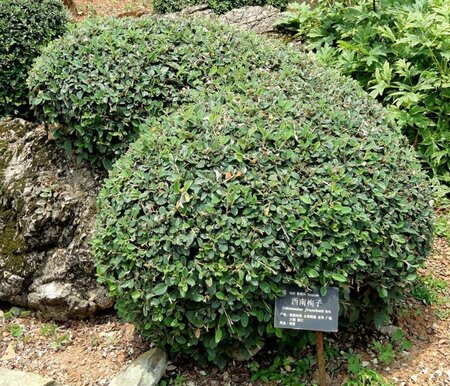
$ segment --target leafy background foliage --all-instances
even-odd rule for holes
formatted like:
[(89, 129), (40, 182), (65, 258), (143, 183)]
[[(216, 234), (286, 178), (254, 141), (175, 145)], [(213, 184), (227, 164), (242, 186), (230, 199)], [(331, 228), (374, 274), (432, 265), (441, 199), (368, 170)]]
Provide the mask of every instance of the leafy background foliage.
[(65, 33), (68, 17), (61, 0), (0, 0), (0, 117), (8, 115), (13, 116), (18, 115), (29, 116), (28, 91), (26, 83), (27, 75), (34, 59), (40, 54), (42, 47), (46, 45), (52, 40)]
[(418, 151), (428, 169), (442, 181), (448, 185), (450, 181), (450, 70), (448, 65), (450, 57), (450, 9), (447, 1), (439, 0), (377, 1), (373, 10), (373, 0), (334, 2), (320, 1), (318, 6), (312, 9), (306, 4), (296, 5), (281, 24), (306, 42), (309, 49), (313, 50), (324, 64), (338, 67), (342, 72), (358, 80), (362, 86), (388, 108), (410, 142)]
[(246, 6), (258, 6), (271, 5), (281, 9), (285, 8), (289, 0), (153, 0), (153, 9), (158, 13), (166, 13), (177, 12), (187, 7), (202, 4), (206, 4), (217, 13), (223, 13), (235, 8), (238, 8)]
[(231, 351), (240, 350), (247, 354), (271, 334), (280, 337), (288, 333), (273, 329), (273, 303), (285, 284), (310, 285), (341, 287), (341, 315), (352, 321), (373, 317), (379, 325), (388, 314), (394, 301), (402, 297), (416, 277), (416, 269), (424, 260), (430, 248), (432, 211), (428, 181), (397, 128), (390, 125), (383, 109), (363, 92), (354, 81), (340, 77), (337, 72), (319, 66), (302, 54), (280, 43), (265, 41), (251, 34), (238, 34), (225, 27), (213, 27), (210, 22), (188, 21), (185, 30), (207, 30), (212, 41), (230, 33), (235, 39), (224, 39), (222, 49), (236, 54), (242, 60), (231, 59), (230, 65), (213, 71), (223, 71), (219, 77), (211, 76), (211, 70), (184, 94), (185, 104), (148, 119), (140, 129), (141, 136), (115, 165), (99, 197), (99, 209), (95, 234), (92, 244), (100, 281), (107, 284), (115, 297), (119, 314), (157, 342), (171, 349), (222, 365)]

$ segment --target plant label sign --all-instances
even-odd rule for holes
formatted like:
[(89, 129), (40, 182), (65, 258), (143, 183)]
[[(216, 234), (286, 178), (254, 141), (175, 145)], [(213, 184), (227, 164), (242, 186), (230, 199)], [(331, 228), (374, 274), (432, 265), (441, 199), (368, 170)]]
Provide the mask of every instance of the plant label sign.
[(339, 295), (339, 289), (335, 287), (329, 287), (325, 296), (321, 296), (318, 288), (307, 290), (292, 286), (286, 287), (286, 295), (276, 299), (275, 306), (275, 314), (274, 327), (278, 328), (306, 330), (328, 332), (338, 332)]

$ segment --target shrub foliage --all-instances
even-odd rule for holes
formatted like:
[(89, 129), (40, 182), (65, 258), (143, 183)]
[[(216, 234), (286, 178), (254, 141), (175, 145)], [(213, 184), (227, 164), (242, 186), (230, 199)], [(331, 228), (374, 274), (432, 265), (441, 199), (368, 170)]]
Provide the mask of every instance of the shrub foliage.
[(49, 46), (37, 61), (30, 75), (29, 82), (35, 113), (43, 120), (58, 125), (54, 135), (67, 151), (72, 151), (82, 160), (89, 160), (96, 164), (102, 163), (108, 168), (115, 157), (123, 152), (129, 142), (136, 137), (139, 126), (149, 116), (159, 115), (173, 106), (188, 101), (188, 90), (198, 87), (212, 79), (218, 78), (227, 83), (227, 70), (239, 66), (245, 66), (250, 72), (253, 67), (272, 65), (267, 59), (252, 53), (253, 39), (242, 40), (237, 31), (203, 23), (194, 24), (188, 21), (175, 21), (153, 18), (143, 18), (137, 21), (130, 19), (88, 20)]
[(238, 8), (246, 6), (258, 6), (271, 5), (281, 9), (286, 7), (288, 0), (153, 0), (153, 6), (154, 10), (159, 13), (168, 13), (177, 12), (187, 7), (202, 4), (206, 4), (217, 13), (221, 14), (235, 8)]
[(28, 115), (28, 89), (26, 83), (27, 74), (32, 65), (33, 60), (40, 54), (42, 47), (66, 31), (67, 15), (61, 0), (0, 0), (0, 116), (13, 115)]
[(416, 269), (424, 261), (429, 249), (432, 208), (429, 203), (430, 192), (420, 166), (398, 130), (389, 123), (382, 108), (370, 98), (351, 80), (339, 78), (336, 72), (322, 68), (300, 54), (276, 42), (266, 42), (251, 35), (241, 34), (242, 59), (251, 45), (251, 57), (269, 63), (249, 71), (248, 65), (229, 67), (222, 77), (210, 77), (194, 90), (187, 91), (187, 103), (163, 116), (150, 118), (141, 128), (141, 136), (115, 165), (99, 197), (99, 209), (95, 234), (92, 244), (100, 281), (107, 284), (115, 297), (117, 309), (123, 318), (136, 324), (139, 330), (170, 349), (221, 364), (234, 349), (247, 352), (259, 345), (265, 337), (275, 334), (280, 337), (287, 333), (273, 328), (273, 304), (285, 284), (309, 285), (341, 287), (341, 314), (351, 320), (370, 315), (380, 321), (416, 278)]
[(345, 74), (350, 75), (359, 81), (362, 86), (389, 108), (403, 132), (417, 149), (432, 173), (448, 184), (450, 183), (450, 97), (449, 88), (450, 72), (448, 64), (450, 56), (450, 9), (447, 1), (435, 0), (378, 1), (365, 0), (361, 1), (334, 2), (322, 1), (313, 9), (304, 4), (298, 5), (286, 18), (282, 24), (302, 38), (324, 63), (337, 67)]

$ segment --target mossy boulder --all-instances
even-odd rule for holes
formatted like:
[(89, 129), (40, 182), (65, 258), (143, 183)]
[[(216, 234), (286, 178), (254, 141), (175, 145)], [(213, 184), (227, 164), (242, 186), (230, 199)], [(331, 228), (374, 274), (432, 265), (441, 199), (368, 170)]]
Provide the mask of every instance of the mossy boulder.
[(101, 178), (95, 175), (87, 168), (72, 162), (47, 139), (47, 132), (43, 127), (18, 119), (9, 121), (0, 121), (0, 300), (40, 310), (47, 316), (57, 319), (62, 319), (92, 315), (96, 310), (111, 306), (111, 301), (105, 290), (96, 283), (92, 261), (87, 242), (90, 236), (91, 222), (95, 208), (95, 199)]

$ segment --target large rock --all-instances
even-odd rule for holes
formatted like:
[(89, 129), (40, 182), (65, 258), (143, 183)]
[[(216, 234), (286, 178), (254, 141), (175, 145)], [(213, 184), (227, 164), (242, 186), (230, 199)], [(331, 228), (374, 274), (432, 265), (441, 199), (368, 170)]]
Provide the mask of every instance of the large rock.
[[(271, 35), (276, 33), (276, 22), (280, 15), (280, 11), (276, 8), (271, 6), (248, 6), (243, 8), (234, 9), (218, 17), (219, 20), (224, 23), (234, 25), (240, 29), (266, 35)], [(188, 7), (181, 11), (173, 14), (166, 15), (166, 17), (172, 18), (179, 17), (192, 17), (211, 18), (216, 16), (213, 10), (209, 9), (206, 4)]]
[(242, 8), (234, 9), (225, 14), (220, 16), (220, 20), (225, 23), (234, 25), (243, 30), (252, 31), (259, 34), (267, 35), (276, 34), (276, 27), (275, 25), (280, 15), (280, 11), (276, 8), (271, 6), (248, 6)]
[(94, 174), (88, 167), (76, 164), (52, 143), (47, 140), (47, 131), (42, 127), (17, 119), (9, 121), (0, 121), (0, 300), (40, 310), (46, 316), (56, 319), (90, 316), (98, 310), (110, 307), (112, 302), (105, 289), (97, 284), (91, 255), (88, 246), (94, 214), (96, 197), (102, 178)]
[(126, 368), (116, 376), (112, 380), (109, 386), (156, 386), (164, 374), (167, 366), (167, 355), (162, 350), (155, 348), (141, 355)]
[(50, 379), (42, 377), (36, 374), (20, 371), (3, 368), (0, 367), (0, 386), (16, 386), (20, 385), (25, 386), (59, 386), (56, 382)]

